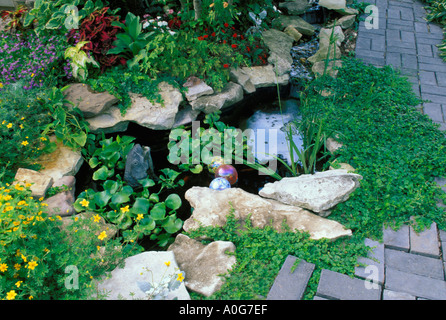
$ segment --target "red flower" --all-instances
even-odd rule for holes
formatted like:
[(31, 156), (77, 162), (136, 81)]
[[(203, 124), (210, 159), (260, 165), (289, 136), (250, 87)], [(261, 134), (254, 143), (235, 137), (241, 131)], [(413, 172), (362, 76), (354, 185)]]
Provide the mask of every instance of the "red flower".
[(225, 28), (229, 27), (229, 24), (228, 23), (224, 23), (224, 27), (227, 27)]
[(244, 36), (242, 34), (241, 37), (242, 41), (244, 38)]
[(208, 38), (208, 35), (204, 35), (203, 37), (204, 39)]
[(224, 33), (225, 33), (225, 30), (222, 29), (221, 32)]
[(226, 40), (223, 40), (223, 44), (226, 44)]
[(224, 69), (225, 68), (229, 68), (229, 64), (223, 64)]
[(198, 39), (200, 41), (204, 40), (205, 39), (201, 36), (199, 36)]
[(237, 37), (237, 33), (234, 33), (233, 36), (233, 38), (236, 38)]
[(210, 35), (213, 37), (217, 36), (216, 35), (216, 33), (214, 32)]
[(249, 46), (246, 47), (247, 51), (248, 52), (252, 51), (251, 50)]
[(237, 44), (232, 44), (231, 47), (235, 49), (236, 47), (237, 49)]

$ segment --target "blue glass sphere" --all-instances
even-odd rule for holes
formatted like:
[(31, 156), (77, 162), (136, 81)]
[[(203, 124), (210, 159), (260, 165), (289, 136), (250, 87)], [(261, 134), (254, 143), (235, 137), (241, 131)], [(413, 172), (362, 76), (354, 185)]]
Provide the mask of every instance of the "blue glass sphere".
[(218, 178), (213, 179), (210, 184), (209, 187), (210, 189), (217, 190), (222, 190), (226, 189), (231, 188), (231, 186), (230, 182), (226, 179), (221, 177), (216, 177)]

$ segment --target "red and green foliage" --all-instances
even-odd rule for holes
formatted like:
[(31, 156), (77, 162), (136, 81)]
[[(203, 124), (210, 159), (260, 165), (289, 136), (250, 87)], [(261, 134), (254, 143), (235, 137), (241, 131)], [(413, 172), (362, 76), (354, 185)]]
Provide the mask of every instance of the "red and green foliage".
[(113, 43), (116, 39), (116, 34), (121, 31), (120, 27), (111, 25), (113, 21), (119, 21), (119, 16), (108, 15), (107, 12), (109, 8), (105, 7), (94, 12), (83, 20), (79, 29), (77, 30), (74, 29), (70, 31), (68, 37), (76, 42), (81, 41), (90, 41), (82, 49), (88, 53), (91, 53), (96, 61), (100, 64), (102, 73), (107, 68), (119, 64), (125, 64), (125, 59), (113, 54), (107, 55), (107, 52), (114, 47)]

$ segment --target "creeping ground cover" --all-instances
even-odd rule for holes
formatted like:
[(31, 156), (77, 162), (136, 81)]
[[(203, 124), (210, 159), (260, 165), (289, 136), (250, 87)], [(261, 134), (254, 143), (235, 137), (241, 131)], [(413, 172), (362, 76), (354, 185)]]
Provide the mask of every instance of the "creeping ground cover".
[[(445, 199), (444, 194), (434, 181), (434, 177), (444, 176), (446, 165), (446, 139), (436, 124), (414, 107), (420, 102), (412, 92), (410, 83), (390, 68), (379, 69), (354, 59), (345, 60), (337, 78), (321, 77), (309, 83), (304, 92), (304, 103), (300, 106), (303, 117), (316, 114), (326, 130), (338, 134), (337, 139), (345, 145), (331, 157), (330, 161), (350, 163), (362, 177), (361, 185), (346, 202), (339, 204), (328, 218), (336, 220), (352, 230), (354, 236), (333, 241), (311, 240), (307, 234), (290, 232), (284, 225), (284, 232), (279, 233), (269, 228), (261, 229), (252, 227), (248, 220), (242, 229), (237, 227), (238, 222), (230, 215), (226, 226), (222, 228), (202, 228), (191, 233), (191, 237), (202, 236), (215, 240), (232, 241), (236, 246), (237, 263), (230, 272), (222, 289), (209, 299), (261, 299), (266, 297), (283, 263), (289, 254), (316, 265), (303, 299), (312, 299), (316, 291), (322, 268), (353, 276), (358, 257), (368, 255), (363, 243), (364, 237), (381, 240), (383, 225), (397, 228), (403, 224), (412, 223), (416, 230), (421, 230), (435, 221), (442, 230), (445, 226), (445, 211), (437, 206), (438, 199)], [(323, 89), (331, 94), (325, 97), (320, 94)], [(198, 295), (193, 296), (199, 299), (205, 298)]]

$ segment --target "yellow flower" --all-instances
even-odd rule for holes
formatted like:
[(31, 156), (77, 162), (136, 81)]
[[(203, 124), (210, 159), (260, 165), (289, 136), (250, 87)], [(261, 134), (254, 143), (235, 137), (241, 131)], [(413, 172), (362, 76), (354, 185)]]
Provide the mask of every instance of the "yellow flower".
[(6, 126), (8, 129), (12, 127), (13, 126), (12, 123), (8, 123), (8, 125)]
[(143, 214), (138, 214), (136, 218), (137, 221), (141, 220), (142, 218), (143, 220)]
[(170, 261), (167, 261), (163, 263), (168, 267), (170, 266), (171, 262)]
[(22, 206), (28, 204), (26, 202), (22, 200), (23, 201), (19, 201), (17, 204), (18, 206)]
[(33, 298), (33, 296), (31, 294), (29, 297), (29, 300), (32, 300)]
[(129, 211), (129, 205), (126, 206), (120, 209), (122, 213), (123, 212), (124, 213)]
[(0, 85), (0, 89), (3, 88), (3, 84), (1, 82)]
[(27, 262), (27, 258), (22, 254), (21, 253), (21, 257), (24, 262)]
[(28, 141), (24, 140), (26, 141), (22, 141), (21, 145), (26, 146), (29, 144)]
[(216, 3), (212, 3), (212, 4), (208, 6), (212, 8), (215, 4)]
[(9, 300), (14, 300), (16, 295), (18, 294), (14, 291), (16, 290), (12, 290), (8, 292), (7, 295), (6, 299)]
[(8, 267), (5, 263), (1, 263), (3, 264), (0, 264), (0, 270), (1, 272), (5, 272), (8, 268)]
[(90, 202), (85, 199), (84, 199), (79, 203), (84, 207), (88, 207), (89, 203)]
[(12, 196), (8, 195), (3, 198), (5, 201), (8, 201), (12, 199)]
[(45, 137), (41, 137), (40, 140), (43, 141), (47, 141), (47, 138)]
[(35, 74), (33, 73), (32, 72), (31, 77), (34, 77)]
[(31, 270), (35, 270), (34, 269), (38, 264), (33, 260), (34, 261), (30, 261), (26, 267), (27, 268)]
[(18, 272), (21, 268), (21, 265), (17, 263), (14, 265), (14, 267)]
[(177, 281), (182, 282), (184, 279), (184, 277), (182, 273), (179, 273), (177, 279)]
[(223, 2), (223, 7), (226, 8), (227, 8), (229, 4), (227, 3), (229, 2)]
[(21, 284), (23, 281), (19, 281), (14, 284), (19, 288)]
[(105, 231), (103, 231), (99, 234), (98, 239), (100, 240), (104, 240), (107, 236)]
[(95, 219), (92, 221), (96, 222), (100, 222), (101, 218), (97, 213), (93, 218)]

